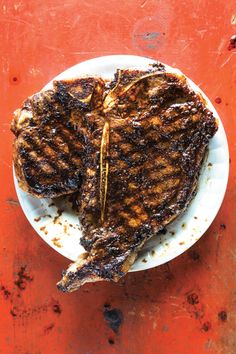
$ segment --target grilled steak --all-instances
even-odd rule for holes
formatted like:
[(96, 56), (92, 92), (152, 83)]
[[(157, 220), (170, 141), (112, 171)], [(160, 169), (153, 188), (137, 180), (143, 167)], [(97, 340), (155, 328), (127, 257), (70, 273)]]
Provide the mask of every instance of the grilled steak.
[[(32, 96), (18, 113), (12, 128), (17, 137), (15, 144), (15, 166), (18, 179), (23, 189), (39, 197), (67, 194), (77, 190), (72, 196), (73, 204), (79, 215), (83, 229), (81, 243), (87, 251), (63, 273), (63, 279), (57, 284), (61, 291), (74, 291), (84, 283), (105, 280), (117, 281), (127, 273), (145, 242), (173, 220), (184, 211), (196, 192), (198, 177), (209, 140), (217, 131), (217, 123), (213, 115), (206, 107), (203, 98), (189, 87), (184, 76), (165, 72), (161, 64), (147, 71), (131, 70), (118, 70), (113, 81), (108, 84), (99, 79), (89, 79), (89, 83), (85, 81), (58, 82), (54, 84), (54, 89)], [(41, 144), (45, 141), (45, 149)]]
[(34, 95), (25, 101), (21, 109), (18, 109), (15, 113), (11, 128), (17, 138), (15, 139), (13, 156), (15, 171), (20, 187), (25, 191), (37, 197), (48, 197), (50, 198), (71, 193), (77, 190), (81, 183), (82, 171), (84, 167), (84, 159), (86, 155), (86, 141), (89, 140), (89, 132), (84, 119), (85, 113), (92, 109), (96, 109), (102, 102), (104, 83), (102, 80), (93, 78), (86, 78), (75, 80), (54, 82), (54, 89), (40, 92)]

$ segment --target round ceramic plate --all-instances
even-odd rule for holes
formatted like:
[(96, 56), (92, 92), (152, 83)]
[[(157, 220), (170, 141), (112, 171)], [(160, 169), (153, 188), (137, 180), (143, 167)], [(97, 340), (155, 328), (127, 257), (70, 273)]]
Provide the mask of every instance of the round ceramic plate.
[[(194, 244), (203, 235), (214, 219), (221, 205), (227, 185), (229, 165), (229, 156), (226, 135), (221, 121), (216, 111), (210, 101), (200, 89), (190, 80), (188, 80), (191, 87), (196, 91), (200, 92), (207, 102), (208, 107), (219, 121), (219, 128), (216, 134), (209, 144), (209, 151), (204, 163), (200, 177), (198, 190), (197, 194), (184, 214), (168, 226), (165, 234), (159, 234), (150, 239), (140, 253), (138, 258), (132, 267), (131, 271), (135, 271), (142, 270), (157, 266), (171, 260), (181, 254)], [(79, 241), (81, 236), (81, 232), (79, 218), (72, 209), (66, 198), (50, 199), (36, 199), (23, 192), (19, 187), (16, 179), (14, 175), (17, 194), (22, 208), (29, 221), (38, 234), (52, 247), (59, 253), (73, 261), (81, 254), (84, 250)], [(105, 79), (111, 79), (117, 69), (131, 68), (146, 69), (154, 61), (148, 58), (126, 55), (114, 55), (96, 58), (83, 62), (70, 68), (55, 78), (56, 79), (74, 78), (89, 75), (98, 75)], [(166, 65), (166, 71), (181, 72)], [(52, 85), (52, 81), (43, 88), (48, 90)]]

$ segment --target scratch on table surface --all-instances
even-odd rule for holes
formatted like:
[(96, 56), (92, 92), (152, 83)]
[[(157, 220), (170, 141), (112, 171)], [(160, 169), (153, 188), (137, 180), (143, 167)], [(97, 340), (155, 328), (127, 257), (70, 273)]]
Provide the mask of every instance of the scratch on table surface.
[(234, 54), (233, 52), (220, 66), (220, 68), (223, 68), (232, 58)]
[(19, 206), (20, 205), (18, 200), (16, 200), (12, 198), (9, 198), (5, 201), (10, 205), (15, 206)]
[(51, 46), (44, 44), (44, 47), (53, 51), (58, 51), (56, 52), (62, 53), (62, 49), (57, 47)]
[(186, 43), (186, 45), (182, 48), (182, 52), (186, 50), (192, 43), (192, 41), (190, 38), (190, 42)]
[(18, 2), (20, 3), (15, 3), (14, 6), (14, 8), (16, 11), (24, 6), (24, 3), (22, 2)]
[(172, 299), (179, 299), (179, 297), (170, 295), (169, 298)]
[(179, 303), (175, 303), (171, 302), (168, 304), (176, 308), (179, 308), (181, 305)]
[(7, 9), (6, 5), (3, 5), (2, 8), (4, 16), (5, 15), (7, 11)]
[(235, 252), (231, 250), (230, 252), (233, 257), (233, 259), (236, 259), (236, 253)]
[(144, 311), (140, 311), (139, 315), (140, 313), (140, 317), (144, 318), (146, 315)]
[(236, 13), (234, 13), (231, 18), (231, 24), (234, 25), (236, 24)]
[(40, 74), (40, 70), (37, 68), (32, 67), (32, 68), (29, 69), (29, 73), (33, 76), (38, 76)]
[(27, 25), (33, 27), (31, 28), (35, 28), (35, 25), (33, 23), (23, 20), (19, 18), (13, 17), (10, 17), (6, 18), (0, 18), (0, 22), (14, 23), (18, 23)]
[(79, 23), (81, 16), (79, 15), (77, 15), (75, 19), (71, 24), (71, 28), (72, 30), (75, 26), (76, 28), (76, 25)]
[(49, 7), (44, 7), (44, 8), (46, 12), (51, 11), (64, 10), (66, 8), (72, 7), (74, 5), (72, 1), (72, 3), (66, 2), (63, 3), (59, 2), (58, 1), (58, 5), (53, 6)]
[(189, 314), (186, 308), (184, 306), (183, 308), (183, 303), (181, 302), (175, 303), (177, 302), (169, 302), (169, 304), (172, 308), (173, 317), (174, 319), (178, 318), (182, 318), (182, 317), (184, 318), (189, 317)]
[(208, 350), (212, 347), (213, 341), (210, 339), (208, 339), (205, 344), (204, 347), (207, 351)]
[(219, 252), (219, 250), (221, 237), (220, 233), (216, 233), (215, 235), (216, 241), (216, 261), (217, 263)]
[[(128, 24), (133, 25), (133, 23), (132, 19), (128, 18), (126, 14), (121, 14), (121, 12), (118, 16), (116, 13), (116, 17), (120, 19), (120, 21)], [(112, 10), (107, 9), (105, 13), (107, 17), (108, 18), (112, 18), (113, 15), (114, 17), (114, 12), (113, 8)], [(98, 22), (101, 23), (99, 16), (98, 18)]]
[(130, 311), (128, 311), (128, 315), (135, 316), (136, 315), (136, 311), (134, 310)]
[(189, 318), (190, 316), (190, 315), (186, 313), (187, 314), (177, 315), (175, 316), (174, 314), (173, 318), (175, 320), (181, 318)]
[(26, 28), (23, 30), (21, 32), (17, 37), (17, 41), (21, 43), (21, 41), (20, 41), (23, 36), (23, 38), (27, 36), (29, 36), (27, 35), (33, 33), (31, 32), (36, 33), (35, 30), (35, 28), (33, 27), (29, 27), (27, 28)]
[(222, 38), (216, 52), (218, 55), (222, 53), (221, 52), (224, 47), (225, 43), (225, 39), (223, 38)]
[[(223, 85), (222, 81), (221, 83), (220, 81), (216, 86), (215, 84), (214, 90), (212, 90), (211, 94), (216, 97), (215, 99), (215, 103), (219, 103), (218, 104), (222, 102), (222, 100), (219, 96), (219, 92), (220, 92)], [(212, 166), (208, 164), (208, 168), (210, 169), (211, 167)]]
[(140, 6), (141, 8), (145, 7), (146, 3), (147, 5), (148, 0), (144, 0), (144, 2), (143, 0)]
[(207, 29), (203, 29), (201, 30), (197, 30), (197, 34), (198, 32), (202, 40), (204, 36), (207, 31)]
[(212, 263), (207, 262), (203, 259), (202, 258), (202, 262), (204, 266), (207, 271), (211, 272), (212, 277), (216, 278), (218, 281), (223, 282), (225, 287), (229, 286), (228, 285), (227, 279), (226, 278), (221, 276), (217, 271), (215, 265), (215, 263), (211, 264)]

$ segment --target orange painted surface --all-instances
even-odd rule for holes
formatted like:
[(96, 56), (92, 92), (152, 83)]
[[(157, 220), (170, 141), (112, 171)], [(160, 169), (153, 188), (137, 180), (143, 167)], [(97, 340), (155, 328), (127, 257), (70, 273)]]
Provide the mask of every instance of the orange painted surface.
[[(236, 275), (236, 164), (236, 49), (229, 45), (231, 36), (236, 34), (236, 7), (234, 1), (174, 0), (129, 0), (125, 1), (105, 0), (78, 1), (74, 0), (56, 1), (2, 0), (0, 4), (0, 159), (1, 166), (0, 263), (0, 353), (33, 354), (46, 353), (91, 354), (112, 353), (123, 354), (192, 354), (211, 353), (236, 354)], [(61, 270), (67, 266), (68, 261), (46, 245), (35, 233), (27, 221), (17, 201), (12, 179), (11, 146), (13, 135), (8, 131), (13, 111), (19, 106), (23, 99), (40, 89), (53, 77), (68, 67), (86, 59), (102, 55), (119, 53), (148, 56), (178, 67), (203, 89), (215, 105), (225, 126), (230, 147), (231, 165), (229, 184), (223, 205), (213, 224), (201, 240), (185, 254), (165, 265), (148, 271), (130, 274), (118, 284), (101, 283), (86, 285), (78, 292), (71, 294), (60, 294), (54, 286), (60, 277)], [(113, 331), (104, 317), (104, 304), (110, 304), (110, 309), (119, 309), (124, 317), (117, 334)]]

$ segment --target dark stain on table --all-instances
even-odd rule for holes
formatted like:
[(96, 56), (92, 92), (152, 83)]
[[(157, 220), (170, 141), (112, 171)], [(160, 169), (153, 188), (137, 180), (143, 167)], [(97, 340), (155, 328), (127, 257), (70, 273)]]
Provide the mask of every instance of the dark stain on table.
[(51, 331), (55, 326), (55, 324), (53, 323), (50, 324), (44, 327), (44, 334), (46, 335), (50, 333)]
[(10, 76), (9, 80), (12, 85), (16, 85), (20, 83), (20, 81), (21, 81), (19, 77), (15, 76)]
[(59, 316), (61, 313), (62, 312), (61, 307), (59, 303), (54, 303), (56, 304), (53, 304), (52, 308), (54, 313), (58, 314)]
[(5, 300), (9, 299), (9, 298), (11, 294), (11, 293), (8, 289), (7, 290), (5, 286), (1, 286), (0, 289), (0, 290), (2, 293), (4, 297), (4, 299), (7, 299)]
[(220, 321), (225, 322), (227, 321), (227, 312), (224, 310), (223, 310), (218, 313), (218, 317)]
[(27, 266), (25, 265), (23, 266), (21, 266), (21, 267), (17, 274), (17, 278), (14, 282), (14, 283), (18, 288), (20, 290), (25, 290), (28, 283), (33, 281), (33, 277), (29, 275), (26, 271)]
[(15, 308), (13, 307), (14, 308), (10, 309), (10, 313), (12, 317), (17, 317), (17, 312)]
[(203, 330), (201, 331), (208, 332), (211, 328), (211, 323), (209, 321), (205, 321), (207, 322), (204, 322), (201, 329)]
[(114, 339), (112, 338), (108, 338), (108, 342), (110, 345), (114, 345), (115, 343)]
[(192, 260), (196, 261), (200, 260), (200, 256), (198, 252), (194, 250), (189, 252), (189, 256)]
[(196, 293), (192, 293), (187, 295), (187, 300), (189, 304), (194, 305), (199, 303), (199, 299), (197, 294)]
[(113, 331), (113, 332), (117, 334), (119, 333), (119, 329), (121, 325), (123, 322), (123, 315), (121, 310), (119, 309), (113, 308), (112, 310), (110, 307), (106, 306), (106, 308), (104, 305), (104, 309), (103, 314), (106, 321), (108, 325)]

